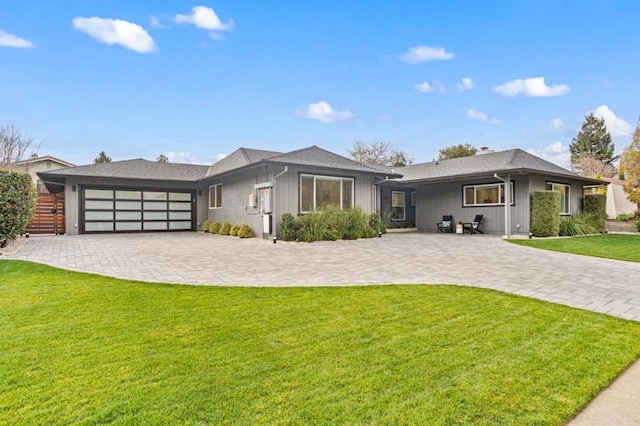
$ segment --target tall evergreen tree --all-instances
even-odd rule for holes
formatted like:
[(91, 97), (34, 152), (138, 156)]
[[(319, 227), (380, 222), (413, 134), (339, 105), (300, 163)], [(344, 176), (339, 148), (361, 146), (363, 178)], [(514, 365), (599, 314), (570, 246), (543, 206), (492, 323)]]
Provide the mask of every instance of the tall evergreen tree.
[(476, 155), (477, 151), (477, 148), (467, 143), (468, 144), (463, 144), (453, 145), (439, 150), (439, 156), (438, 160), (443, 160), (463, 157)]
[(94, 164), (104, 163), (108, 163), (112, 161), (111, 157), (107, 156), (105, 152), (103, 151), (102, 150), (94, 160)]
[(593, 113), (589, 113), (586, 117), (581, 129), (570, 145), (571, 161), (574, 164), (585, 155), (589, 155), (605, 164), (610, 165), (616, 158), (614, 155), (614, 145), (611, 139), (611, 136), (607, 129), (603, 118), (597, 118)]

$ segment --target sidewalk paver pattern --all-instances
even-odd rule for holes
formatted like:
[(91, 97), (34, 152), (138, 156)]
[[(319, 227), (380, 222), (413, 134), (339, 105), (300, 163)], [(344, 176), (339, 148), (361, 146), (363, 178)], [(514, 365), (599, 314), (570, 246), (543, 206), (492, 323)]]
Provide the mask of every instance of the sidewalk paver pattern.
[(511, 244), (493, 236), (413, 233), (387, 234), (382, 237), (366, 240), (306, 243), (282, 242), (276, 243), (256, 238), (243, 240), (237, 238), (197, 233), (156, 233), (152, 234), (119, 234), (64, 236), (35, 236), (10, 258), (34, 261), (68, 269), (142, 281), (208, 285), (241, 286), (331, 286), (404, 283), (439, 283), (468, 285), (494, 289), (630, 319), (640, 321), (640, 264), (547, 251)]

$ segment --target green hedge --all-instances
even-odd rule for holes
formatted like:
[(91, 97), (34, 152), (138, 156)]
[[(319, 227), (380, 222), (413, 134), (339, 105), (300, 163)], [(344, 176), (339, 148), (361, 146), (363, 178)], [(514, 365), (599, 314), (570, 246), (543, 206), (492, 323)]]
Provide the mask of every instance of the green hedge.
[(531, 231), (534, 236), (541, 237), (558, 236), (560, 229), (560, 218), (561, 194), (556, 191), (536, 191), (532, 194), (531, 209)]
[(584, 202), (583, 211), (592, 217), (593, 221), (592, 223), (595, 227), (597, 232), (604, 233), (606, 230), (606, 221), (607, 217), (606, 210), (606, 196), (601, 194), (587, 194), (584, 198)]
[(37, 197), (36, 189), (30, 177), (27, 173), (8, 170), (0, 170), (0, 242), (3, 240), (11, 240), (23, 233), (33, 216), (35, 209)]
[(287, 213), (282, 215), (280, 225), (280, 239), (287, 241), (293, 241), (297, 240), (307, 242), (329, 240), (369, 238), (377, 236), (379, 232), (386, 232), (378, 214), (367, 214), (359, 207), (343, 210), (335, 206), (331, 206), (319, 211), (313, 211), (297, 218)]

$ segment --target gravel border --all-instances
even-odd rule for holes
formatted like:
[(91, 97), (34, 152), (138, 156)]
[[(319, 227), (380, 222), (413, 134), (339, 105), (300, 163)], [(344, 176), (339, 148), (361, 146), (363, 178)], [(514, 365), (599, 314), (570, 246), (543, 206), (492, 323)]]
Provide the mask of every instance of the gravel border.
[(3, 248), (0, 248), (0, 256), (10, 256), (17, 253), (27, 242), (27, 237), (21, 236), (9, 242), (7, 246)]

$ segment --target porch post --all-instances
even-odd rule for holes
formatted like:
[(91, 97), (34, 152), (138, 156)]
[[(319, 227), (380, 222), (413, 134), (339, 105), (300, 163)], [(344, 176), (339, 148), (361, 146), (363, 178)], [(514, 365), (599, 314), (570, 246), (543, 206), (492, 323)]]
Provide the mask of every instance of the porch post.
[(511, 237), (511, 193), (510, 189), (511, 185), (511, 180), (510, 175), (506, 175), (504, 180), (505, 186), (504, 194), (505, 204), (505, 211), (504, 215), (505, 225), (505, 234), (504, 232), (505, 237)]

